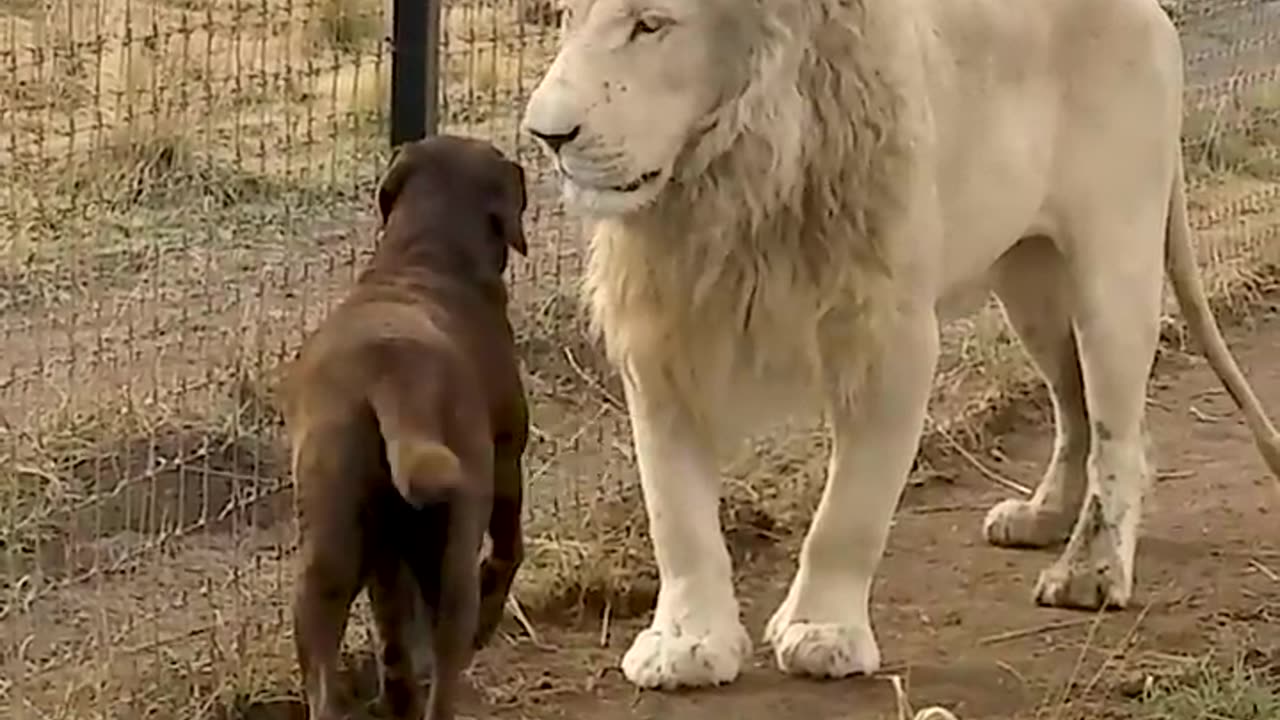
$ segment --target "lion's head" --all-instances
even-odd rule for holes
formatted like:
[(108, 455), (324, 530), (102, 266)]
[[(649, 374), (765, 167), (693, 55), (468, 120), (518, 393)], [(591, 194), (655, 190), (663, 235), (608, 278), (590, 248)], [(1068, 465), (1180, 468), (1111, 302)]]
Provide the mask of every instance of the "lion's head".
[[(696, 178), (718, 155), (726, 151), (752, 123), (770, 125), (771, 144), (801, 126), (787, 107), (796, 107), (795, 74), (803, 44), (789, 41), (793, 24), (783, 21), (803, 8), (802, 2), (746, 0), (568, 0), (559, 52), (528, 100), (522, 124), (554, 157), (568, 202), (595, 216), (623, 216), (653, 203), (671, 183)], [(779, 154), (795, 155), (795, 148), (776, 148)]]

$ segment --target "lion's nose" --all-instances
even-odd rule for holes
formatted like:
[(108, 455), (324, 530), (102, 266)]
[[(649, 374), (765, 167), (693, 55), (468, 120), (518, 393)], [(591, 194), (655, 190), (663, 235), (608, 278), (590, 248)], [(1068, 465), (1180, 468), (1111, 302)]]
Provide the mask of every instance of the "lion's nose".
[(538, 130), (530, 128), (530, 133), (549, 148), (553, 152), (557, 152), (565, 145), (573, 141), (579, 136), (581, 129), (581, 125), (578, 125), (566, 132), (554, 133), (542, 132)]

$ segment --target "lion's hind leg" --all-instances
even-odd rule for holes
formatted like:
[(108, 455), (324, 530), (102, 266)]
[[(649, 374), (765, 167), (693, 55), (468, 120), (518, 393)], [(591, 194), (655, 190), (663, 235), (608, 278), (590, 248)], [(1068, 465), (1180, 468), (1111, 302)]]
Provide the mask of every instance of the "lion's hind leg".
[(1005, 547), (1045, 547), (1066, 541), (1078, 517), (1086, 488), (1086, 463), (1089, 447), (1089, 428), (1082, 373), (1073, 328), (1065, 262), (1057, 248), (1048, 237), (1025, 238), (1003, 255), (994, 269), (995, 290), (1007, 319), (1049, 390), (1053, 408), (1055, 436), (1052, 453), (1045, 472), (1031, 499), (1009, 498), (991, 508), (982, 528), (989, 544)]
[(1126, 607), (1132, 595), (1136, 546), (1143, 501), (1153, 470), (1148, 457), (1145, 424), (1146, 386), (1157, 348), (1163, 283), (1163, 207), (1153, 202), (1148, 211), (1127, 209), (1123, 216), (1099, 212), (1107, 222), (1089, 223), (1088, 231), (1068, 246), (1077, 341), (1092, 432), (1087, 463), (1087, 489), (1080, 514), (1064, 552), (1040, 577), (1034, 593), (1039, 604), (1092, 610)]

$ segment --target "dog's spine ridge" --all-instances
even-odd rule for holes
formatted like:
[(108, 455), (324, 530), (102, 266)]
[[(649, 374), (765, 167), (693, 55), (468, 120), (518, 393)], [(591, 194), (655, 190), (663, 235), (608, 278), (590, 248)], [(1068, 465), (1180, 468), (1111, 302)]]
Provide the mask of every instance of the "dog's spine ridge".
[(413, 507), (418, 508), (438, 500), (461, 485), (461, 465), (457, 456), (448, 448), (439, 442), (423, 439), (387, 438), (386, 447), (393, 483), (402, 497)]

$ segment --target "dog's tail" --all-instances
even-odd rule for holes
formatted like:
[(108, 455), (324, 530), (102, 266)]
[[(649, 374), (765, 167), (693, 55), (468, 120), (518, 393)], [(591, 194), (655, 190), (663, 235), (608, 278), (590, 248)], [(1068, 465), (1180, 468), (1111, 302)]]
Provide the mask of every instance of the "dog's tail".
[(392, 481), (399, 494), (414, 508), (420, 508), (430, 503), (440, 501), (463, 484), (463, 472), (459, 458), (443, 441), (440, 423), (432, 416), (439, 408), (438, 397), (423, 397), (425, 390), (393, 386), (383, 382), (370, 393), (369, 401), (376, 416), (384, 444)]

